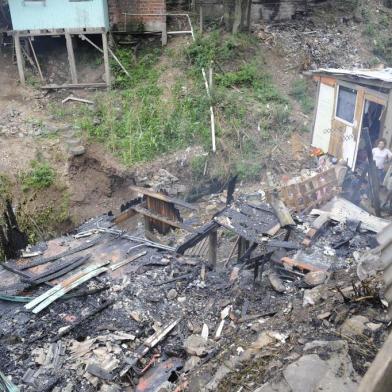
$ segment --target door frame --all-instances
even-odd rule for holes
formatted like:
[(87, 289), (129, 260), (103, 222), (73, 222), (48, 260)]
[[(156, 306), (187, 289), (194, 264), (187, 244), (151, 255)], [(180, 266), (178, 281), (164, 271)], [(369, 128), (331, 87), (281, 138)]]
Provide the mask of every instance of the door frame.
[[(353, 164), (353, 168), (355, 169), (357, 161), (357, 157), (359, 145), (359, 143), (362, 133), (362, 127), (364, 114), (364, 109), (367, 101), (382, 105), (386, 111), (387, 107), (387, 100), (366, 91), (365, 90), (362, 106), (360, 122), (358, 130), (358, 135), (355, 152)], [(384, 128), (385, 116), (382, 117), (384, 117), (380, 123), (380, 137), (381, 135), (382, 137)]]

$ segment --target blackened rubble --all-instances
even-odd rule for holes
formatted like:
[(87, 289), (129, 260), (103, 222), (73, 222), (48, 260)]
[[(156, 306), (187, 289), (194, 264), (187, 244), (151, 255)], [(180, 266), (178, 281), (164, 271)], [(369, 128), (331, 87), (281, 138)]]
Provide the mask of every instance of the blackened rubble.
[[(305, 214), (293, 216), (295, 224), (281, 227), (273, 209), (263, 202), (248, 202), (245, 197), (225, 207), (203, 226), (194, 227), (185, 240), (182, 230), (171, 231), (172, 245), (164, 245), (145, 238), (143, 226), (128, 233), (114, 224), (116, 218), (110, 215), (101, 216), (84, 224), (72, 235), (61, 237), (29, 250), (31, 254), (39, 248), (39, 256), (6, 261), (7, 270), (0, 266), (0, 370), (23, 391), (173, 391), (237, 390), (242, 386), (250, 390), (277, 385), (292, 392), (310, 368), (329, 370), (329, 379), (319, 375), (312, 381), (324, 385), (331, 381), (344, 392), (354, 390), (385, 338), (388, 321), (382, 301), (382, 282), (377, 274), (359, 281), (356, 274), (357, 263), (366, 250), (376, 245), (375, 234), (350, 221), (338, 222), (332, 216), (306, 247), (303, 242), (315, 217)], [(57, 297), (36, 314), (24, 305), (50, 290)], [(200, 254), (187, 255), (188, 251), (203, 243), (215, 249), (215, 261)], [(78, 278), (86, 280), (72, 290), (65, 292)], [(94, 272), (103, 269), (87, 280), (86, 270)], [(336, 371), (344, 365), (348, 372)], [(53, 279), (53, 273), (65, 272)]]

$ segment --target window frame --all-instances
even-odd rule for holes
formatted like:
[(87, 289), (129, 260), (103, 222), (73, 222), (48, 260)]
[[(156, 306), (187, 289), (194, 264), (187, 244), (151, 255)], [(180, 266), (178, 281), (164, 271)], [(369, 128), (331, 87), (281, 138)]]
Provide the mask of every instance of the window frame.
[[(355, 116), (357, 107), (358, 97), (358, 91), (355, 87), (338, 82), (337, 85), (337, 90), (335, 104), (335, 108), (334, 115), (335, 119), (345, 124), (353, 127), (355, 124)], [(353, 120), (354, 121), (350, 122), (342, 118), (337, 115), (338, 108), (339, 94), (341, 86), (342, 88), (354, 90), (356, 92), (354, 108)]]

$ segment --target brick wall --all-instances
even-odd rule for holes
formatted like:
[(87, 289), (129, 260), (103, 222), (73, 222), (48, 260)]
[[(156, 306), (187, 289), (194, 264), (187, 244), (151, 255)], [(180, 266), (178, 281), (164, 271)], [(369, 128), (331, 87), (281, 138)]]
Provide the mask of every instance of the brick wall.
[(166, 23), (166, 17), (158, 16), (125, 16), (124, 13), (128, 13), (159, 14), (166, 13), (166, 0), (108, 0), (109, 16), (111, 27), (114, 30), (124, 31), (124, 27), (126, 27), (126, 31), (162, 31)]

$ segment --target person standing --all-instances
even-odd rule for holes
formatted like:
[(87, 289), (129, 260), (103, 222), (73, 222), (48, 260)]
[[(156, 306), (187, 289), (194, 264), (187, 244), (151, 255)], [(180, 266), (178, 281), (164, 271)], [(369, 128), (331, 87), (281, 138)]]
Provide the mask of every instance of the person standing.
[(377, 145), (376, 147), (372, 149), (373, 159), (377, 168), (379, 175), (381, 185), (382, 184), (385, 174), (386, 163), (390, 160), (392, 159), (392, 152), (387, 148), (386, 147), (386, 141), (383, 137), (377, 141)]

